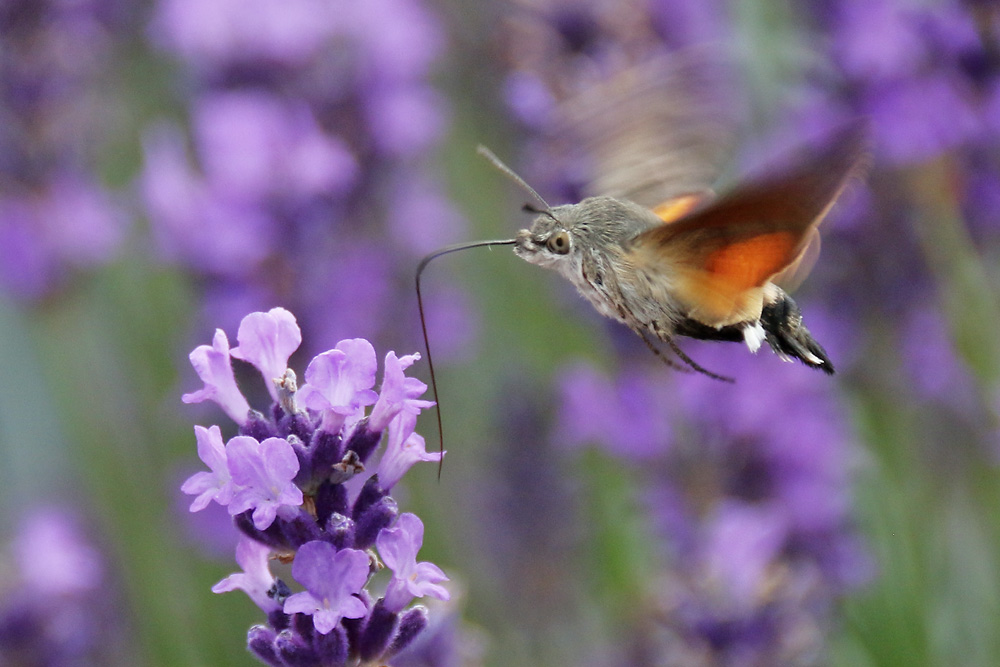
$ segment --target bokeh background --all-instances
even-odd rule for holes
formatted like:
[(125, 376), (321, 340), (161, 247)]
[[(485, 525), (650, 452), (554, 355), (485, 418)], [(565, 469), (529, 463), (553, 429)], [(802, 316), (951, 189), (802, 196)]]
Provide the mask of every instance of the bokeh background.
[[(428, 526), (422, 557), (445, 568), (456, 592), (423, 665), (1000, 665), (1000, 491), (998, 425), (1000, 365), (1000, 5), (988, 0), (527, 0), (478, 4), (451, 0), (1, 0), (0, 5), (0, 442), (0, 664), (249, 665), (244, 632), (261, 614), (242, 594), (213, 595), (210, 586), (233, 570), (234, 534), (224, 513), (189, 515), (178, 484), (199, 467), (191, 425), (226, 422), (211, 406), (182, 405), (179, 396), (200, 386), (186, 355), (221, 326), (233, 340), (241, 316), (280, 305), (296, 313), (306, 340), (294, 366), (348, 336), (403, 354), (423, 349), (412, 282), (418, 258), (447, 242), (509, 236), (528, 220), (518, 210), (527, 197), (474, 153), (479, 142), (492, 147), (554, 204), (575, 200), (586, 174), (550, 151), (547, 135), (560, 100), (631, 64), (670, 53), (711, 50), (734, 68), (725, 103), (739, 123), (724, 184), (848, 118), (868, 119), (872, 167), (823, 224), (823, 255), (795, 298), (840, 371), (834, 378), (733, 345), (685, 343), (699, 364), (737, 378), (734, 386), (665, 369), (627, 330), (599, 317), (556, 276), (523, 263), (505, 249), (454, 255), (430, 265), (424, 285), (449, 454), (440, 481), (433, 466), (414, 469), (394, 494)], [(427, 412), (419, 429), (433, 442), (437, 428)]]

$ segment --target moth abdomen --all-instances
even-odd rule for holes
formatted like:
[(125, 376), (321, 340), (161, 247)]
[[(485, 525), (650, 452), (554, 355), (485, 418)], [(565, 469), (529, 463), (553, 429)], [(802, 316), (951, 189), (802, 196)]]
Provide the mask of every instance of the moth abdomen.
[(803, 321), (801, 312), (796, 302), (783, 290), (777, 289), (776, 297), (765, 305), (762, 311), (760, 321), (765, 333), (765, 339), (771, 347), (779, 356), (797, 358), (808, 366), (819, 369), (830, 375), (835, 373), (834, 367), (823, 347), (814, 339)]

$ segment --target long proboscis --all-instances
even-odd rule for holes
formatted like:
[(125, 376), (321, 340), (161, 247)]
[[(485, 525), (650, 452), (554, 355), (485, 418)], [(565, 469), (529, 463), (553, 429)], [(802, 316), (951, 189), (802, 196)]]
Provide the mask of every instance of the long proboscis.
[(439, 436), (439, 450), (442, 454), (439, 464), (438, 475), (440, 479), (443, 464), (443, 454), (444, 450), (443, 431), (440, 403), (428, 335), (420, 285), (421, 274), (429, 262), (444, 255), (463, 250), (480, 247), (507, 245), (515, 245), (517, 239), (506, 239), (463, 243), (446, 246), (425, 256), (420, 262), (416, 270), (415, 282), (419, 313), (427, 357), (427, 361), (436, 411)]

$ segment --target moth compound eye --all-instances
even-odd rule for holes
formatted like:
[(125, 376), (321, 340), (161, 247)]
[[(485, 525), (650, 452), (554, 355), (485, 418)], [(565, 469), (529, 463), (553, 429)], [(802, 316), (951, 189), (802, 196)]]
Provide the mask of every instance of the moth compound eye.
[(546, 243), (548, 250), (556, 254), (565, 255), (570, 251), (570, 241), (568, 233), (565, 231), (560, 231), (550, 236)]

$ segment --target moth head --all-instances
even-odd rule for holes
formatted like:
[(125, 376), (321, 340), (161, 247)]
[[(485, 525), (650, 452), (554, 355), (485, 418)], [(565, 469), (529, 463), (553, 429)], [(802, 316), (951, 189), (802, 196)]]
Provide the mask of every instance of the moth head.
[(559, 214), (560, 210), (568, 207), (558, 207), (548, 210), (528, 209), (538, 213), (529, 228), (521, 230), (517, 235), (517, 242), (514, 249), (516, 254), (531, 263), (546, 266), (552, 266), (561, 263), (577, 254), (579, 245), (572, 225), (566, 223)]

